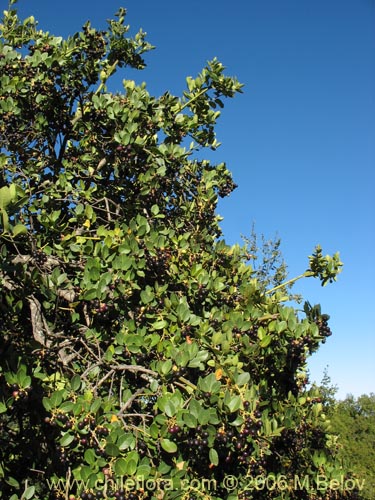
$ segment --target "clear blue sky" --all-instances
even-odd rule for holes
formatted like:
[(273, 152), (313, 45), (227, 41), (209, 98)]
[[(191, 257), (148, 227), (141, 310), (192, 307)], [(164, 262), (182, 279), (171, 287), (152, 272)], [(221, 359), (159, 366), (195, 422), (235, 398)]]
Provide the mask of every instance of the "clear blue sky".
[[(22, 15), (35, 15), (41, 27), (57, 35), (73, 34), (88, 18), (99, 28), (121, 6), (127, 7), (132, 33), (141, 26), (148, 34), (148, 38), (157, 48), (147, 56), (148, 68), (136, 76), (138, 81), (146, 81), (150, 92), (158, 96), (166, 90), (179, 94), (185, 86), (185, 77), (199, 72), (207, 60), (217, 56), (227, 68), (227, 73), (236, 76), (245, 86), (243, 94), (226, 103), (218, 130), (218, 138), (223, 144), (211, 158), (217, 162), (226, 161), (240, 187), (219, 205), (224, 235), (229, 244), (241, 242), (241, 234), (249, 235), (253, 221), (257, 231), (270, 238), (277, 234), (282, 238), (282, 250), (292, 276), (303, 272), (307, 266), (307, 257), (317, 243), (321, 244), (325, 253), (339, 251), (345, 267), (337, 283), (324, 288), (311, 279), (297, 285), (295, 291), (304, 294), (311, 303), (321, 303), (323, 311), (331, 315), (332, 336), (311, 359), (309, 365), (312, 380), (320, 381), (326, 366), (333, 383), (339, 387), (338, 396), (375, 392), (375, 261), (375, 0), (244, 0), (225, 2), (221, 0), (192, 0), (188, 2), (140, 0), (66, 0), (62, 2), (20, 0), (18, 9)], [(118, 81), (118, 90), (122, 78), (136, 77), (124, 71)], [(7, 2), (0, 0), (5, 9)]]

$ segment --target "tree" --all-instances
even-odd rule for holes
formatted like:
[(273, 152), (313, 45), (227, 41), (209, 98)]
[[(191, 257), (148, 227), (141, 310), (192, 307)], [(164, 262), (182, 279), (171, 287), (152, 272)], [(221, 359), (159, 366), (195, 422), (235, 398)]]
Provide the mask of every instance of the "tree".
[(338, 439), (339, 447), (338, 457), (360, 484), (363, 499), (368, 500), (372, 499), (375, 486), (374, 480), (375, 474), (374, 466), (375, 462), (374, 452), (375, 448), (375, 395), (372, 393), (355, 398), (351, 394), (342, 400), (336, 399), (337, 387), (333, 385), (327, 369), (319, 386), (319, 390), (321, 394), (324, 411), (329, 417), (331, 424), (331, 433)]
[(306, 318), (284, 303), (286, 287), (301, 277), (316, 276), (325, 284), (335, 279), (342, 266), (338, 254), (324, 257), (319, 246), (310, 257), (308, 270), (298, 277), (267, 289), (249, 264), (246, 247), (228, 246), (222, 238), (215, 210), (219, 196), (228, 196), (235, 186), (227, 166), (195, 159), (196, 150), (218, 147), (214, 128), (224, 101), (242, 90), (240, 82), (225, 75), (223, 65), (214, 58), (196, 78), (187, 77), (187, 89), (180, 98), (167, 92), (156, 99), (145, 87), (125, 78), (122, 93), (108, 92), (106, 81), (123, 67), (144, 68), (143, 54), (152, 48), (141, 31), (129, 38), (123, 8), (102, 32), (87, 23), (80, 32), (66, 39), (38, 30), (33, 16), (20, 21), (12, 2), (1, 23), (0, 61), (1, 87), (0, 101), (1, 321), (1, 428), (0, 495), (8, 499), (176, 498), (331, 499), (357, 498), (352, 490), (332, 488), (331, 480), (347, 477), (335, 458), (336, 445), (330, 436), (317, 389), (306, 390), (305, 360), (331, 332), (317, 307), (306, 307)]
[(340, 453), (339, 455), (347, 468), (350, 468), (363, 483), (363, 498), (370, 500), (373, 496), (375, 484), (375, 394), (370, 394), (354, 398), (351, 396), (346, 397), (343, 401), (338, 401), (334, 408), (333, 414), (331, 418), (333, 431), (338, 435), (341, 443)]
[(251, 263), (253, 273), (252, 274), (263, 287), (265, 292), (268, 288), (281, 285), (287, 279), (287, 265), (282, 255), (281, 248), (281, 238), (277, 237), (267, 240), (263, 234), (260, 237), (255, 230), (254, 223), (251, 230), (250, 236), (242, 236), (248, 254), (247, 257)]
[(336, 396), (338, 389), (337, 385), (332, 385), (332, 380), (328, 373), (328, 367), (326, 367), (324, 371), (323, 377), (319, 386), (319, 390), (322, 396), (322, 401), (324, 408), (325, 412), (330, 415), (334, 410), (336, 403), (337, 403)]

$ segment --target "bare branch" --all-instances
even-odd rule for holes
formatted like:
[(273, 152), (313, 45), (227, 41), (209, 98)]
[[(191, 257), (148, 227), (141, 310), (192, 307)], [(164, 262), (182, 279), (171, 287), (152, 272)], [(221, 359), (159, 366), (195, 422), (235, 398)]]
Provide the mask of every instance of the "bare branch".
[[(15, 257), (12, 261), (13, 264), (19, 264), (17, 263), (23, 264), (28, 263), (33, 260), (33, 256), (26, 254), (23, 255), (19, 255)], [(44, 265), (49, 268), (55, 267), (60, 265), (61, 264), (60, 260), (52, 256), (46, 256), (46, 260)]]
[(144, 393), (144, 388), (140, 388), (123, 404), (118, 414), (118, 416), (121, 415), (123, 415), (126, 410), (130, 407), (131, 407), (135, 399), (140, 395)]
[(45, 319), (42, 313), (40, 302), (33, 296), (28, 299), (30, 306), (30, 310), (32, 326), (33, 334), (34, 339), (43, 346), (49, 348), (51, 345), (51, 341), (47, 340), (47, 336), (51, 334), (49, 328)]
[(129, 371), (134, 373), (141, 372), (149, 375), (153, 377), (157, 377), (158, 373), (152, 370), (151, 370), (139, 365), (128, 365), (120, 364), (118, 365), (111, 365), (110, 368), (117, 371)]
[(95, 359), (99, 361), (99, 366), (101, 362), (101, 360), (100, 359), (84, 341), (81, 337), (79, 340), (79, 341), (85, 348)]
[(73, 289), (58, 289), (57, 291), (57, 295), (62, 298), (68, 302), (74, 302), (76, 295)]
[(110, 377), (114, 375), (115, 371), (113, 370), (111, 370), (105, 374), (99, 381), (95, 386), (93, 389), (94, 392), (96, 392), (96, 391), (105, 381), (106, 380)]

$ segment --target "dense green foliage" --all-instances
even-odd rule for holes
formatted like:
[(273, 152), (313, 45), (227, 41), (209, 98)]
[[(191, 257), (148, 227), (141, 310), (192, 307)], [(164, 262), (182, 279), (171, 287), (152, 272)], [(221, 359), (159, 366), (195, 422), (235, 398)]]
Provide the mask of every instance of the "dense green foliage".
[(326, 373), (322, 381), (321, 390), (326, 413), (327, 413), (331, 422), (332, 433), (338, 436), (340, 444), (339, 456), (347, 469), (352, 471), (361, 482), (363, 484), (362, 493), (364, 499), (369, 500), (373, 499), (375, 488), (375, 396), (373, 393), (355, 398), (350, 394), (343, 400), (336, 400), (335, 395), (338, 389), (331, 385), (331, 380)]
[[(187, 88), (181, 98), (167, 92), (157, 99), (131, 80), (124, 80), (122, 93), (108, 93), (106, 80), (122, 67), (143, 68), (142, 54), (151, 48), (142, 32), (129, 39), (122, 9), (103, 32), (86, 24), (81, 32), (65, 40), (38, 30), (33, 17), (21, 21), (13, 9), (3, 15), (0, 44), (0, 205), (1, 383), (0, 422), (1, 430), (0, 497), (6, 499), (178, 498), (247, 499), (349, 499), (357, 497), (335, 457), (337, 449), (317, 389), (306, 390), (305, 360), (330, 333), (326, 317), (306, 303), (305, 315), (286, 305), (288, 284), (277, 281), (267, 291), (247, 247), (230, 247), (222, 240), (216, 208), (219, 196), (228, 196), (235, 186), (227, 166), (193, 158), (195, 152), (205, 147), (217, 148), (214, 128), (225, 98), (234, 96), (242, 87), (235, 79), (224, 75), (224, 67), (216, 60), (210, 61), (197, 78), (187, 78)], [(319, 246), (310, 257), (308, 270), (300, 276), (318, 277), (323, 285), (334, 280), (341, 267), (338, 255), (324, 257)]]
[(359, 396), (357, 399), (350, 396), (336, 404), (331, 418), (332, 422), (332, 430), (338, 434), (341, 444), (340, 454), (346, 467), (350, 468), (363, 482), (364, 486), (363, 491), (363, 496), (368, 500), (373, 499), (375, 488), (375, 394)]

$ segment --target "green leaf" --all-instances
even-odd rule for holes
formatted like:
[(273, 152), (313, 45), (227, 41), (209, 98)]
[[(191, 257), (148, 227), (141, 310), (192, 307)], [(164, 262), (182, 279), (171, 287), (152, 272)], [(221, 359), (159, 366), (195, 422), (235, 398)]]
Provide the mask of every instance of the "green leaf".
[(271, 342), (272, 338), (273, 337), (269, 335), (265, 335), (261, 340), (259, 343), (260, 347), (264, 348), (268, 347)]
[(93, 465), (96, 461), (97, 459), (95, 453), (93, 449), (90, 448), (85, 451), (84, 456), (85, 461), (90, 465)]
[(164, 320), (160, 320), (155, 322), (151, 325), (155, 330), (160, 330), (164, 328), (168, 325), (167, 321)]
[(71, 388), (73, 391), (77, 391), (80, 387), (81, 383), (81, 380), (79, 375), (74, 375), (70, 382)]
[(114, 470), (117, 476), (119, 476), (124, 477), (127, 472), (127, 463), (125, 459), (124, 458), (120, 458), (118, 459), (117, 459), (114, 466)]
[(155, 216), (159, 214), (160, 210), (158, 205), (153, 205), (151, 208), (151, 214)]
[(35, 492), (35, 486), (29, 486), (24, 492), (22, 495), (21, 500), (26, 499), (24, 500), (29, 500), (34, 496)]
[(137, 469), (137, 462), (134, 460), (127, 460), (125, 474), (132, 476), (134, 475)]
[(45, 397), (42, 400), (43, 405), (46, 410), (49, 411), (53, 408), (53, 404), (52, 406), (50, 399)]
[(134, 447), (136, 443), (136, 439), (134, 435), (130, 433), (125, 433), (127, 434), (122, 434), (118, 437), (117, 442), (117, 446), (118, 446), (120, 450), (130, 449), (134, 448)]
[(2, 218), (2, 224), (5, 232), (8, 232), (10, 227), (9, 222), (9, 217), (7, 213), (4, 209), (0, 207), (0, 211)]
[(227, 402), (227, 407), (228, 407), (231, 413), (232, 413), (238, 410), (241, 406), (241, 399), (239, 396), (233, 395), (232, 396), (228, 403)]
[(75, 403), (71, 401), (64, 401), (59, 408), (59, 412), (60, 411), (64, 413), (69, 413), (73, 411), (75, 406)]
[(312, 457), (314, 465), (318, 468), (319, 468), (327, 462), (327, 458), (324, 452), (315, 451), (313, 457)]
[(140, 295), (143, 304), (147, 304), (151, 302), (154, 298), (154, 294), (152, 290), (149, 288), (145, 289), (147, 290), (142, 290)]
[(124, 254), (119, 254), (113, 261), (113, 269), (120, 270), (124, 271), (130, 269), (132, 266), (133, 261), (132, 257), (130, 257)]
[(7, 410), (7, 406), (2, 402), (0, 402), (0, 414), (3, 413), (5, 413)]
[(158, 406), (161, 411), (165, 412), (168, 417), (173, 417), (176, 413), (176, 408), (172, 401), (170, 396), (166, 395), (163, 397), (158, 399)]
[(237, 385), (238, 386), (243, 386), (247, 384), (249, 382), (250, 378), (250, 374), (247, 372), (242, 372), (244, 373), (240, 373), (236, 378), (235, 382)]
[(5, 477), (5, 482), (11, 486), (12, 486), (18, 489), (20, 488), (20, 485), (16, 479), (12, 477), (7, 477), (6, 479)]
[(161, 447), (168, 453), (175, 453), (177, 450), (177, 444), (172, 441), (168, 439), (162, 439), (161, 442)]
[(97, 298), (97, 289), (95, 288), (94, 288), (87, 290), (83, 295), (83, 300), (88, 301), (92, 300)]
[(86, 204), (85, 210), (85, 214), (87, 218), (91, 220), (93, 216), (94, 212), (92, 206), (88, 204), (87, 206)]
[(113, 443), (107, 443), (107, 444), (105, 447), (105, 451), (109, 456), (113, 457), (117, 457), (120, 453), (118, 446)]
[(66, 447), (70, 445), (74, 439), (74, 435), (69, 433), (66, 433), (60, 440), (60, 444), (62, 447)]
[(149, 477), (152, 469), (151, 469), (150, 465), (149, 465), (145, 463), (141, 463), (137, 468), (137, 476), (143, 479)]
[(197, 426), (197, 418), (193, 415), (189, 413), (185, 413), (183, 416), (183, 420), (186, 425), (190, 428), (196, 428)]
[(215, 374), (213, 372), (203, 379), (199, 379), (198, 383), (198, 387), (204, 392), (208, 392), (213, 394), (219, 392), (221, 387), (221, 383), (216, 378)]
[(286, 321), (279, 321), (281, 322), (277, 322), (276, 327), (276, 332), (279, 333), (280, 333), (287, 329), (287, 325), (288, 326)]
[(21, 234), (26, 234), (28, 230), (27, 229), (23, 224), (16, 224), (12, 229), (12, 233), (15, 238)]
[(2, 186), (4, 187), (0, 188), (0, 209), (4, 209), (9, 205), (12, 200), (12, 196), (11, 191), (8, 186)]
[(211, 464), (212, 464), (216, 466), (219, 464), (219, 457), (217, 451), (213, 448), (211, 448), (209, 452), (209, 457)]
[(86, 481), (89, 479), (93, 472), (93, 470), (91, 467), (87, 466), (82, 466), (80, 469), (80, 473), (81, 479), (82, 481)]
[(112, 279), (112, 274), (108, 272), (106, 273), (101, 275), (101, 277), (98, 284), (98, 293), (102, 294), (106, 289), (109, 284), (111, 283)]
[(25, 388), (30, 386), (31, 384), (31, 377), (25, 374), (23, 374), (17, 377), (20, 386)]
[(157, 424), (156, 423), (152, 423), (149, 429), (150, 434), (153, 439), (157, 439), (159, 434), (159, 428)]
[(90, 407), (90, 412), (95, 414), (99, 409), (101, 407), (102, 403), (101, 399), (98, 398), (93, 401)]
[(161, 371), (163, 375), (165, 375), (169, 373), (171, 371), (172, 367), (173, 364), (171, 359), (169, 359), (162, 363), (161, 367)]
[(63, 397), (61, 391), (57, 391), (53, 393), (52, 394), (49, 401), (52, 408), (54, 408), (58, 407), (61, 403), (63, 399)]
[(205, 362), (209, 356), (209, 352), (208, 351), (200, 350), (196, 355), (189, 363), (188, 366), (192, 368), (203, 368), (203, 362)]

